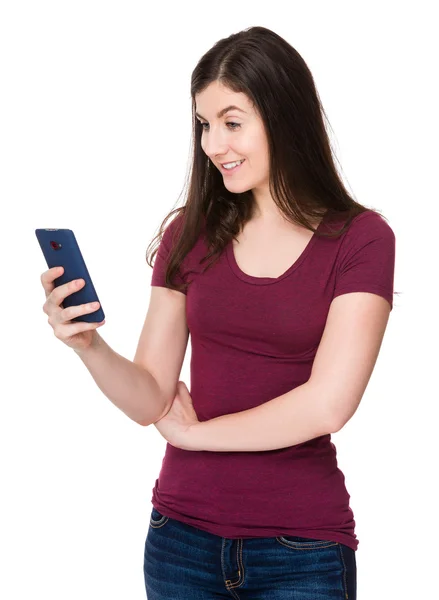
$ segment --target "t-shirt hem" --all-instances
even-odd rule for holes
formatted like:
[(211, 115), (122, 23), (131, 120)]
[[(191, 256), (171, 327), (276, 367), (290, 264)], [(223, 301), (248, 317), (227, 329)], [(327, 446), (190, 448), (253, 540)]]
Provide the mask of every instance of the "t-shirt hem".
[(346, 293), (363, 292), (373, 293), (385, 298), (389, 303), (392, 310), (393, 306), (393, 298), (390, 298), (388, 291), (378, 286), (371, 286), (369, 285), (361, 287), (354, 285), (350, 286), (342, 287), (337, 289), (333, 296), (333, 299), (338, 296), (346, 294)]
[(308, 537), (311, 539), (325, 540), (343, 544), (355, 551), (357, 550), (359, 543), (358, 539), (343, 533), (326, 529), (285, 529), (281, 531), (271, 528), (258, 528), (258, 535), (255, 535), (251, 528), (217, 525), (211, 523), (201, 522), (194, 518), (186, 517), (182, 517), (180, 514), (158, 504), (153, 504), (154, 508), (159, 511), (162, 515), (199, 529), (214, 535), (230, 539), (249, 539), (265, 537), (276, 537), (289, 536)]
[[(154, 281), (156, 282), (151, 282), (151, 287), (163, 287), (167, 289), (171, 289), (171, 290), (173, 289), (169, 287), (163, 282), (158, 282)], [(187, 293), (186, 291), (178, 290), (172, 290), (175, 291), (179, 291), (185, 295), (187, 295)]]

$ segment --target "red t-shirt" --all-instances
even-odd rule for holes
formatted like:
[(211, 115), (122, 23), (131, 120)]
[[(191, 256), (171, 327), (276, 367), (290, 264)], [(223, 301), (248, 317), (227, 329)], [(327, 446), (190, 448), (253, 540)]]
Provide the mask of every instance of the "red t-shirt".
[[(277, 278), (255, 277), (244, 273), (236, 263), (231, 241), (214, 265), (203, 274), (199, 262), (208, 252), (202, 233), (181, 265), (179, 281), (191, 281), (186, 296), (186, 314), (191, 344), (191, 384), (189, 389), (198, 418), (203, 421), (227, 414), (244, 411), (284, 394), (308, 380), (333, 297), (350, 292), (370, 292), (384, 297), (392, 308), (395, 253), (395, 237), (392, 229), (376, 211), (368, 210), (355, 218), (346, 232), (337, 238), (320, 238), (314, 234), (302, 254), (286, 272)], [(296, 536), (340, 542), (355, 550), (358, 546), (353, 512), (350, 507), (344, 476), (337, 465), (336, 450), (329, 434), (289, 447), (270, 451), (234, 452), (187, 451), (167, 445), (160, 473), (153, 490), (152, 504), (162, 514), (216, 535), (232, 539), (283, 536)], [(178, 217), (167, 226), (154, 263), (151, 285), (164, 287), (164, 268), (176, 226), (182, 216)], [(317, 228), (322, 231), (332, 222), (336, 231), (345, 219), (338, 214), (335, 221), (330, 219), (328, 213)]]

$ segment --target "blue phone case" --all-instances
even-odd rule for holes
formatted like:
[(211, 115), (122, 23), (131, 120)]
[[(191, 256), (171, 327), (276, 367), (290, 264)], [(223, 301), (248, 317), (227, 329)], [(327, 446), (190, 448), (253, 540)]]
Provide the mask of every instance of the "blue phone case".
[[(65, 308), (96, 301), (100, 302), (94, 287), (90, 276), (73, 231), (69, 229), (36, 229), (35, 233), (49, 268), (60, 266), (64, 268), (63, 274), (54, 280), (55, 287), (69, 282), (76, 279), (84, 279), (85, 285), (78, 291), (71, 294), (66, 297), (61, 306)], [(101, 305), (98, 310), (92, 313), (88, 313), (71, 319), (72, 322), (83, 321), (91, 323), (104, 321), (105, 316)]]

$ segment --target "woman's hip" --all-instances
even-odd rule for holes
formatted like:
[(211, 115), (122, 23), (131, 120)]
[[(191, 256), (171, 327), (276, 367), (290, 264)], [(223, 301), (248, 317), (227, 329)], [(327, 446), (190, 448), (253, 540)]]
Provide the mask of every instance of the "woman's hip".
[(153, 507), (151, 512), (149, 528), (145, 543), (144, 562), (144, 576), (148, 600), (210, 600), (214, 598), (223, 598), (273, 600), (339, 600), (356, 600), (356, 566), (355, 551), (340, 543), (327, 540), (316, 540), (292, 536), (243, 539), (231, 539), (218, 536), (163, 515)]

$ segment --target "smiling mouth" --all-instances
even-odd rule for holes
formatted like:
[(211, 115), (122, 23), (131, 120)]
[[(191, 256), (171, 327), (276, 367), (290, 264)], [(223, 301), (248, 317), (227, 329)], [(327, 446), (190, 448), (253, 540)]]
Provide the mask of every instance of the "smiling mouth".
[(227, 168), (222, 165), (221, 166), (221, 171), (224, 173), (230, 173), (234, 172), (242, 166), (242, 165), (245, 161), (245, 159), (244, 159), (238, 164), (231, 168)]

